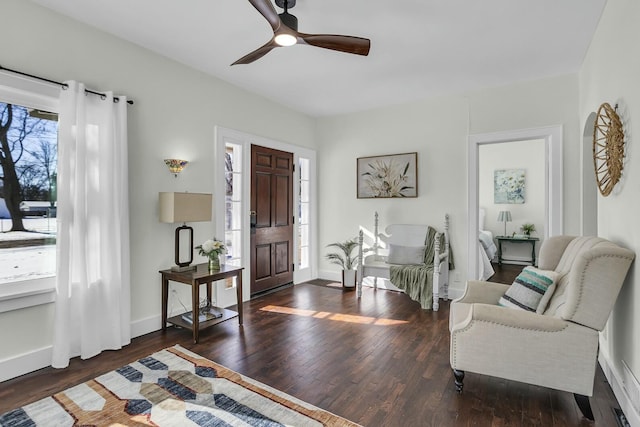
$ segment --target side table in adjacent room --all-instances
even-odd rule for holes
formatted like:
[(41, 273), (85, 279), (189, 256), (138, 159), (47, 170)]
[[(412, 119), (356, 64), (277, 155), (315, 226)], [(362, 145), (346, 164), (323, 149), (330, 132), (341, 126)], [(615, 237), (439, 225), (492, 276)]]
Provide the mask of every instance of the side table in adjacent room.
[[(535, 248), (536, 244), (539, 240), (539, 238), (531, 237), (521, 237), (501, 236), (497, 236), (496, 239), (498, 242), (498, 251), (497, 255), (499, 264), (506, 260), (503, 256), (502, 246), (504, 242), (515, 243), (519, 243), (530, 244), (532, 247), (531, 257), (531, 261), (530, 261), (533, 266), (536, 266), (536, 257)], [(510, 261), (515, 261), (513, 260), (507, 260)]]

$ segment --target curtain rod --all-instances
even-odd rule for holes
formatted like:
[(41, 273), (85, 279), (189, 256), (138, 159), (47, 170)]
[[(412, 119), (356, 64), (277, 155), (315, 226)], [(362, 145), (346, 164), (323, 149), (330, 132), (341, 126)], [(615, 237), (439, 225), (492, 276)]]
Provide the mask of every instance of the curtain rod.
[[(5, 71), (28, 77), (34, 79), (46, 82), (51, 84), (58, 85), (65, 89), (68, 88), (68, 84), (45, 78), (26, 73), (19, 71), (7, 68), (0, 65), (0, 71)], [(106, 96), (106, 94), (88, 89), (85, 89), (85, 92), (99, 96), (104, 99)], [(126, 102), (131, 105), (135, 104), (133, 100), (127, 100)], [(113, 102), (119, 102), (119, 97), (113, 97)]]

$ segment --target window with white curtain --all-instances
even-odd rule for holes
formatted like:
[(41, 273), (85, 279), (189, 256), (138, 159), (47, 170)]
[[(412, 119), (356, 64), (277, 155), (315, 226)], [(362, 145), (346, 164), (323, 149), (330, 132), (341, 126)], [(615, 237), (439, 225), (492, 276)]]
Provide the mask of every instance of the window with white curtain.
[[(57, 229), (56, 224), (57, 203), (56, 197), (57, 157), (57, 127), (58, 99), (48, 95), (60, 89), (47, 87), (43, 89), (41, 85), (1, 76), (0, 81), (0, 125), (6, 132), (0, 130), (0, 153), (4, 160), (0, 168), (0, 260), (0, 312), (52, 301), (55, 286)], [(18, 196), (18, 210), (11, 209), (9, 199)], [(3, 85), (15, 82), (17, 87)]]

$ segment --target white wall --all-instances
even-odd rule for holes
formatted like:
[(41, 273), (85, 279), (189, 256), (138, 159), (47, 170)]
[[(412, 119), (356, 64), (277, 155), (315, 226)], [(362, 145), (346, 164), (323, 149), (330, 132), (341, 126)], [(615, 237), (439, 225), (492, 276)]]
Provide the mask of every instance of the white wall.
[[(451, 283), (452, 295), (462, 291), (467, 273), (467, 242), (466, 229), (468, 221), (467, 192), (467, 142), (469, 134), (484, 133), (558, 125), (562, 125), (564, 133), (564, 228), (570, 235), (579, 233), (577, 197), (579, 186), (579, 126), (576, 112), (578, 103), (577, 75), (570, 75), (485, 90), (353, 114), (319, 119), (317, 138), (319, 149), (318, 167), (319, 173), (319, 251), (321, 256), (326, 253), (325, 244), (355, 236), (360, 226), (372, 229), (374, 212), (379, 211), (381, 227), (394, 222), (405, 223), (426, 223), (441, 229), (445, 212), (451, 215), (451, 238), (456, 270)], [(364, 156), (409, 152), (418, 151), (419, 195), (414, 199), (356, 199), (356, 158)], [(319, 263), (319, 276), (332, 279), (337, 277), (337, 268), (322, 258)]]
[[(478, 190), (479, 207), (485, 208), (485, 230), (491, 231), (494, 236), (504, 235), (505, 223), (496, 221), (501, 210), (509, 210), (512, 215), (512, 222), (506, 222), (507, 235), (522, 234), (520, 227), (525, 223), (531, 223), (535, 225), (537, 231), (531, 235), (541, 239), (536, 248), (537, 253), (544, 237), (545, 215), (545, 172), (545, 140), (531, 140), (529, 141), (515, 141), (491, 144), (484, 144), (479, 147)], [(503, 169), (521, 169), (525, 171), (525, 204), (494, 204), (494, 171)], [(531, 245), (504, 243), (503, 248), (503, 257), (510, 259), (528, 260), (531, 256)]]
[[(336, 117), (319, 119), (318, 128), (318, 143), (320, 148), (318, 153), (319, 229), (320, 276), (335, 279), (338, 269), (324, 259), (327, 244), (356, 236), (360, 226), (373, 231), (375, 210), (379, 213), (381, 230), (387, 225), (394, 223), (419, 224), (429, 224), (442, 231), (445, 213), (450, 214), (451, 230), (451, 244), (457, 271), (465, 271), (466, 263), (462, 255), (466, 252), (466, 197), (465, 186), (466, 176), (467, 100), (459, 96), (454, 96)], [(360, 157), (410, 152), (418, 152), (418, 198), (370, 199), (356, 199), (356, 159)]]
[[(2, 46), (1, 62), (3, 66), (60, 81), (76, 79), (97, 90), (111, 90), (135, 100), (135, 105), (128, 107), (130, 199), (132, 315), (134, 331), (141, 333), (160, 328), (160, 307), (161, 289), (158, 271), (173, 264), (174, 225), (158, 223), (157, 203), (158, 191), (214, 192), (214, 129), (217, 125), (300, 146), (314, 148), (315, 121), (308, 117), (143, 49), (49, 11), (24, 0), (2, 0), (2, 24), (0, 28), (0, 39), (5, 41)], [(52, 305), (41, 306), (0, 314), (0, 342), (11, 345), (0, 345), (0, 361), (24, 356), (48, 348), (52, 341), (51, 331)], [(184, 171), (175, 179), (162, 160), (171, 156), (191, 161)], [(195, 240), (199, 241), (214, 235), (215, 223), (193, 223)]]
[[(607, 4), (579, 76), (580, 88), (580, 119), (583, 126), (591, 112), (596, 111), (603, 102), (618, 104), (618, 111), (625, 126), (626, 154), (622, 180), (608, 197), (598, 196), (598, 234), (640, 254), (640, 226), (637, 221), (640, 207), (640, 158), (637, 146), (640, 129), (640, 57), (637, 53), (640, 40), (640, 3), (636, 0), (609, 0)], [(620, 390), (616, 394), (628, 418), (632, 419), (632, 425), (640, 427), (640, 391), (623, 369), (623, 360), (629, 367), (636, 379), (640, 378), (640, 311), (639, 265), (637, 260), (632, 266), (608, 323), (605, 333), (601, 335), (601, 351), (613, 374), (611, 381), (615, 391), (617, 386), (635, 389), (636, 395), (630, 397)], [(632, 409), (631, 402), (635, 402), (636, 408)]]
[(578, 80), (575, 74), (560, 77), (478, 91), (470, 94), (470, 134), (481, 134), (507, 130), (526, 129), (558, 125), (562, 125), (563, 133), (563, 207), (563, 234), (580, 235), (580, 163), (580, 146), (581, 128), (576, 111), (578, 103)]

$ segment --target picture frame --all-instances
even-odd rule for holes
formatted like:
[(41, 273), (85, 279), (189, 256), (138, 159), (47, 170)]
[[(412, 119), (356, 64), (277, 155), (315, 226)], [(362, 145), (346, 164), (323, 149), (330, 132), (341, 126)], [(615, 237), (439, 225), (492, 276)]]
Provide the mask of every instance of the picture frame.
[(361, 199), (372, 198), (414, 198), (418, 196), (417, 165), (417, 152), (374, 156), (357, 158), (357, 198)]
[(494, 204), (525, 204), (525, 169), (499, 169), (494, 171)]

